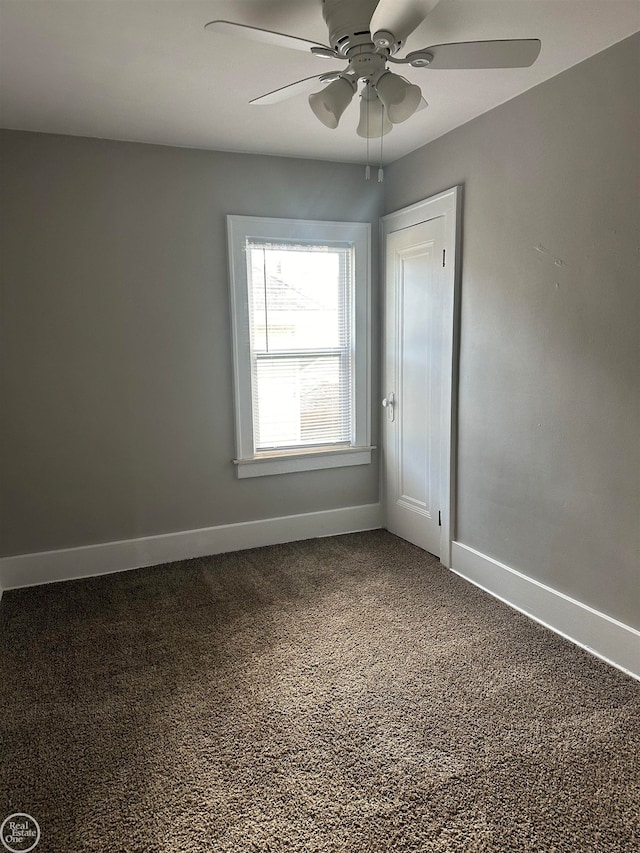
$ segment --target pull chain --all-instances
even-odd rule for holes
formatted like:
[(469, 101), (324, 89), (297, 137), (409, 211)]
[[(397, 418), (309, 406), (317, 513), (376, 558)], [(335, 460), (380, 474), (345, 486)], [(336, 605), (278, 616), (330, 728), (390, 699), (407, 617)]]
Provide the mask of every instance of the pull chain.
[(370, 180), (371, 173), (370, 164), (370, 151), (369, 128), (369, 99), (366, 99), (366, 107), (365, 105), (366, 113), (366, 156), (365, 179)]
[(381, 115), (380, 152), (380, 156), (378, 174), (378, 182), (383, 182), (384, 178), (383, 167), (383, 148), (384, 126), (384, 121), (385, 115), (384, 110), (381, 110)]
[[(370, 95), (369, 89), (365, 89), (360, 97), (365, 99), (365, 116), (366, 138), (366, 156), (365, 179), (369, 181), (371, 177), (370, 152), (370, 97), (365, 97), (365, 94)], [(380, 141), (379, 164), (377, 175), (378, 182), (383, 182), (384, 178), (383, 165), (383, 146), (384, 124), (385, 116), (384, 109), (380, 109)]]

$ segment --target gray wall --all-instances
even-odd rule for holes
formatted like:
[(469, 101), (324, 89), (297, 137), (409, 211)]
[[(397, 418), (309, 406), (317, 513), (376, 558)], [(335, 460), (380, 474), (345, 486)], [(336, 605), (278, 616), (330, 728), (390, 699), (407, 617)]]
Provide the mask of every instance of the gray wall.
[[(238, 481), (235, 475), (225, 214), (372, 221), (375, 242), (381, 201), (378, 184), (364, 182), (361, 166), (220, 153), (6, 131), (1, 136), (3, 165), (0, 192), (2, 200), (2, 433), (0, 442), (2, 489), (2, 555), (34, 552), (378, 501), (378, 464)], [(377, 292), (374, 288), (374, 343), (378, 336)]]
[(640, 308), (638, 170), (639, 38), (631, 38), (405, 157), (387, 170), (385, 207), (387, 213), (457, 184), (464, 185), (462, 300), (459, 411), (458, 540), (631, 625), (640, 628), (640, 432), (639, 373)]

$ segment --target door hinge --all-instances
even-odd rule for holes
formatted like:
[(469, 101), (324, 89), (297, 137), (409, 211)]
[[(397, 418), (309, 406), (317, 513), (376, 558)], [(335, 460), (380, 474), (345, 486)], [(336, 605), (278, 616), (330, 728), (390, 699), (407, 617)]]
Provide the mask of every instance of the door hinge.
[(446, 250), (444, 249), (443, 248), (442, 255), (442, 266), (445, 267)]
[(440, 528), (442, 525), (441, 515), (441, 511), (439, 511), (439, 517), (438, 524)]

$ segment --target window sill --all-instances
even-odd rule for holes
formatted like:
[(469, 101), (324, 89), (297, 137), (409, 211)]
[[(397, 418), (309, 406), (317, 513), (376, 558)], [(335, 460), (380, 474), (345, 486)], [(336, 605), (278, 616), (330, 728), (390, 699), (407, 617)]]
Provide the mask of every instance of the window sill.
[(243, 478), (342, 467), (369, 464), (371, 460), (371, 452), (376, 448), (371, 446), (348, 446), (339, 448), (330, 448), (277, 451), (259, 454), (253, 457), (232, 460), (236, 466), (237, 478)]

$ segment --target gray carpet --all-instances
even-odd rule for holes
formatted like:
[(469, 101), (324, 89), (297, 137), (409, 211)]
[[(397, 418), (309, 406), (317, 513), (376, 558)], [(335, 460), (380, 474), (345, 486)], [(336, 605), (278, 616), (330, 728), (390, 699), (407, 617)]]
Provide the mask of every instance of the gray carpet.
[(427, 554), (385, 532), (377, 531), (221, 555), (103, 577), (5, 593), (2, 603), (2, 725), (7, 751), (2, 767), (1, 820), (12, 811), (26, 812), (38, 819), (43, 835), (35, 853), (156, 853), (458, 853), (630, 853), (639, 849), (640, 685), (452, 575)]

